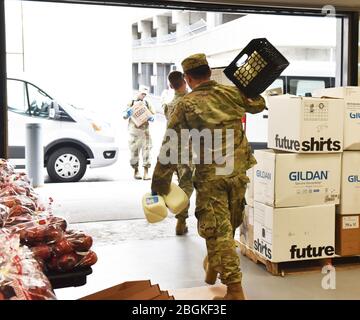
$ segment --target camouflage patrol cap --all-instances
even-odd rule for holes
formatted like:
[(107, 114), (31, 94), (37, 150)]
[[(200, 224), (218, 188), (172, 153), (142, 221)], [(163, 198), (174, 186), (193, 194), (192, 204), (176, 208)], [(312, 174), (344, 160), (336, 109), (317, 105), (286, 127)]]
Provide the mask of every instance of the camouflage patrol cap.
[(192, 69), (199, 67), (199, 66), (208, 65), (208, 62), (206, 58), (206, 55), (202, 53), (197, 53), (199, 54), (194, 54), (190, 56), (183, 60), (181, 64), (182, 64), (183, 71), (186, 72)]

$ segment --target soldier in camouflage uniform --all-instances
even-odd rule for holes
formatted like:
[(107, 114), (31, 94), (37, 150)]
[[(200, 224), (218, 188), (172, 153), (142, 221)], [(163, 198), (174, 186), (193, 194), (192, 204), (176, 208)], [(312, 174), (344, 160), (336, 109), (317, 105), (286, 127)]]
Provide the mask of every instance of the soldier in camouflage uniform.
[[(218, 171), (219, 165), (214, 161), (208, 165), (204, 160), (204, 148), (200, 156), (200, 164), (196, 164), (194, 183), (196, 191), (196, 209), (195, 214), (198, 220), (198, 229), (199, 235), (205, 238), (208, 252), (207, 259), (205, 281), (210, 284), (214, 284), (219, 273), (221, 281), (227, 286), (227, 294), (219, 299), (231, 299), (240, 300), (245, 299), (241, 284), (242, 276), (240, 269), (240, 260), (237, 254), (234, 236), (235, 231), (242, 221), (245, 202), (244, 198), (246, 185), (249, 181), (245, 172), (256, 163), (242, 126), (241, 120), (245, 112), (256, 113), (263, 111), (265, 107), (265, 101), (261, 96), (251, 99), (246, 98), (236, 87), (222, 85), (210, 80), (211, 72), (204, 54), (196, 54), (185, 59), (182, 63), (186, 81), (192, 89), (177, 105), (168, 124), (168, 130), (175, 130), (180, 141), (181, 129), (210, 129), (213, 134), (216, 128), (227, 132), (233, 130), (234, 136), (232, 157), (233, 168), (231, 172), (224, 172), (220, 176)], [(153, 173), (152, 191), (162, 194), (168, 194), (172, 174), (176, 167), (172, 164), (162, 164), (160, 157)], [(222, 141), (222, 155), (227, 152), (226, 142)]]
[[(129, 147), (131, 156), (130, 163), (131, 166), (134, 170), (134, 178), (138, 180), (142, 178), (139, 173), (139, 156), (141, 151), (142, 155), (144, 171), (143, 180), (150, 180), (148, 173), (148, 171), (151, 165), (151, 160), (150, 156), (152, 144), (151, 138), (149, 130), (149, 124), (150, 123), (146, 122), (139, 127), (136, 126), (134, 122), (131, 118), (132, 112), (131, 108), (136, 101), (143, 101), (149, 110), (153, 115), (156, 114), (154, 110), (147, 100), (144, 100), (147, 94), (148, 90), (145, 88), (141, 88), (136, 99), (131, 101), (128, 105), (126, 110), (123, 116), (124, 119), (129, 119), (128, 127), (129, 135)], [(154, 121), (153, 117), (148, 120), (150, 121)]]
[[(175, 95), (172, 101), (168, 103), (163, 104), (164, 112), (165, 116), (168, 121), (173, 113), (177, 104), (187, 93), (187, 89), (185, 80), (182, 73), (178, 71), (172, 71), (168, 76), (169, 83), (171, 88), (175, 90)], [(178, 164), (176, 170), (176, 175), (177, 173), (179, 187), (186, 193), (189, 199), (190, 199), (194, 189), (192, 178), (194, 169), (193, 165), (189, 164)], [(177, 220), (176, 231), (176, 235), (182, 235), (188, 232), (188, 229), (186, 225), (186, 221), (190, 205), (180, 213), (176, 215)]]

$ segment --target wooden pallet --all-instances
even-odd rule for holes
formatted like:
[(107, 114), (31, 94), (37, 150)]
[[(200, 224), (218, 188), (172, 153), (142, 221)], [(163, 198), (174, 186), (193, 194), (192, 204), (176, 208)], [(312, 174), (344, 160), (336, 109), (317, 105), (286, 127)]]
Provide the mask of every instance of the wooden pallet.
[(349, 269), (360, 268), (360, 256), (338, 257), (326, 258), (309, 260), (299, 261), (282, 262), (276, 263), (270, 261), (260, 255), (252, 249), (237, 241), (237, 245), (240, 249), (240, 253), (245, 256), (251, 260), (255, 263), (264, 265), (267, 271), (273, 275), (278, 276), (285, 276), (285, 274), (297, 274), (313, 272), (321, 272), (322, 268), (327, 265), (334, 266), (337, 270), (342, 269)]

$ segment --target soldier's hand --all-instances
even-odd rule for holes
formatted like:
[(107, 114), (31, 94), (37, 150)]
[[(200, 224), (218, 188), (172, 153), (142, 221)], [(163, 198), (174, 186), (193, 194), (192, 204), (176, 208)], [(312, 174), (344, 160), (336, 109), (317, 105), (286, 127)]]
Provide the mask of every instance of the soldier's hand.
[(127, 112), (127, 116), (130, 117), (132, 116), (134, 112), (132, 108), (128, 108), (126, 112)]

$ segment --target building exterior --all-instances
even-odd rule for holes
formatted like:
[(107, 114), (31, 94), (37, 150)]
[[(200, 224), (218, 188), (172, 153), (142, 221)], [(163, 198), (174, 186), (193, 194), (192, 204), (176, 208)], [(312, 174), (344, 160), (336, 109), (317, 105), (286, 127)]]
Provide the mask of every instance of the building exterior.
[(230, 63), (251, 39), (265, 37), (285, 55), (291, 64), (283, 75), (290, 76), (308, 77), (306, 79), (295, 79), (289, 80), (288, 86), (296, 86), (292, 93), (300, 94), (322, 84), (310, 81), (317, 81), (311, 77), (336, 78), (336, 71), (337, 39), (336, 34), (338, 22), (336, 18), (325, 18), (261, 15), (253, 14), (249, 15), (212, 12), (178, 11), (163, 11), (157, 15), (142, 19), (132, 24), (133, 48), (133, 89), (136, 90), (141, 85), (149, 86), (154, 99), (158, 99), (167, 87), (166, 77), (171, 70), (177, 69), (181, 70), (180, 62), (188, 55), (199, 52), (203, 52), (207, 54), (211, 67), (222, 67)]

